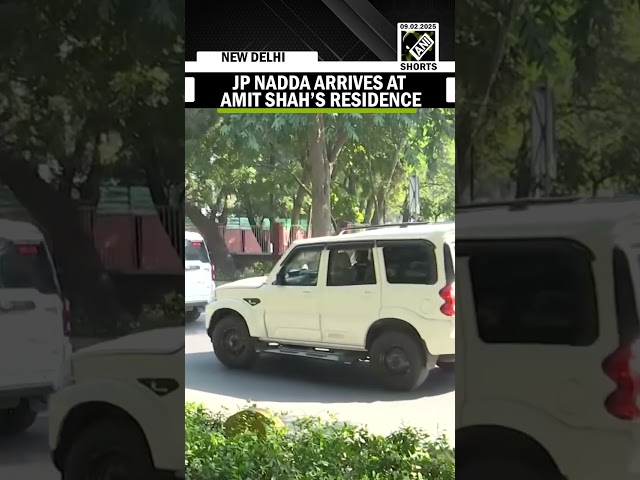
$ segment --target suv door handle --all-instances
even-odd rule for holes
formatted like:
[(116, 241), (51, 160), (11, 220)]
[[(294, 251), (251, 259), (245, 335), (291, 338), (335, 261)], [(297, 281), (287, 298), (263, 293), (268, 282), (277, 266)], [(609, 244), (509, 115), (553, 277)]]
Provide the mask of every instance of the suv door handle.
[(310, 294), (311, 292), (311, 290), (303, 290), (302, 293), (306, 294)]

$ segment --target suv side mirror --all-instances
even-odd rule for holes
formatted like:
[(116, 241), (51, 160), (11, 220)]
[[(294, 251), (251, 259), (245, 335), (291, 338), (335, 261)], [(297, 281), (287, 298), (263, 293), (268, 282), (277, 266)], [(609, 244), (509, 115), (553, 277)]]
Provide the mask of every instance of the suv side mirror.
[(277, 285), (284, 285), (285, 283), (285, 273), (283, 268), (280, 268), (277, 274), (276, 273), (276, 278), (274, 284)]

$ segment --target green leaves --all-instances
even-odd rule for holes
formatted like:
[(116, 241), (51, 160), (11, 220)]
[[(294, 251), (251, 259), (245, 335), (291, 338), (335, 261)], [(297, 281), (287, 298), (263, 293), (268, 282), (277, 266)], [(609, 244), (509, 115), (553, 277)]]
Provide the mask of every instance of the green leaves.
[[(185, 131), (187, 135), (187, 196), (193, 204), (206, 205), (214, 202), (219, 192), (228, 195), (233, 204), (232, 213), (242, 216), (254, 216), (257, 223), (265, 217), (295, 218), (301, 208), (304, 216), (309, 214), (309, 198), (313, 181), (310, 171), (309, 150), (312, 116), (287, 114), (247, 115), (217, 115), (208, 110), (195, 110), (185, 113)], [(454, 109), (422, 109), (418, 114), (392, 115), (328, 114), (324, 116), (324, 134), (331, 173), (331, 205), (334, 219), (360, 222), (383, 221), (382, 209), (390, 220), (400, 220), (403, 215), (403, 203), (408, 191), (408, 176), (418, 172), (424, 185), (428, 185), (431, 177), (439, 176), (438, 184), (444, 189), (438, 191), (434, 205), (453, 204), (453, 165)], [(441, 219), (453, 210), (439, 208), (426, 210)], [(372, 202), (378, 204), (379, 215), (374, 218), (375, 208), (366, 206)], [(431, 190), (424, 190), (424, 200), (430, 202)], [(442, 182), (443, 171), (452, 178)], [(443, 196), (449, 195), (448, 204)]]
[[(1, 28), (0, 62), (9, 68), (0, 79), (0, 114), (5, 118), (0, 143), (2, 147), (27, 151), (30, 163), (51, 166), (53, 183), (59, 182), (64, 174), (73, 187), (64, 194), (82, 195), (83, 187), (91, 173), (92, 186), (108, 181), (118, 183), (124, 177), (140, 179), (148, 175), (150, 162), (154, 165), (154, 191), (169, 194), (170, 189), (183, 188), (182, 167), (176, 172), (176, 157), (182, 154), (182, 133), (177, 108), (183, 108), (179, 98), (182, 88), (184, 26), (175, 20), (183, 16), (184, 3), (177, 0), (144, 0), (137, 2), (114, 0), (60, 2), (54, 3), (36, 0), (18, 8), (16, 1), (0, 7), (0, 24), (21, 25), (21, 29)], [(102, 159), (99, 150), (104, 147), (100, 138), (117, 137), (123, 141), (118, 149), (111, 148), (107, 161)]]
[(253, 433), (250, 429), (232, 436), (225, 435), (224, 423), (225, 415), (209, 412), (200, 405), (190, 403), (185, 406), (185, 464), (187, 480), (323, 480), (405, 480), (410, 479), (453, 480), (455, 476), (454, 450), (444, 438), (432, 438), (422, 431), (411, 428), (403, 428), (387, 436), (376, 435), (361, 427), (313, 418), (302, 418), (296, 421), (286, 430), (270, 429), (266, 432)]
[[(480, 0), (463, 0), (456, 5), (457, 116), (458, 167), (458, 184), (467, 186), (473, 157), (473, 170), (484, 176), (475, 179), (476, 196), (498, 196), (513, 190), (512, 182), (528, 178), (532, 153), (531, 136), (532, 87), (547, 85), (553, 89), (556, 103), (556, 152), (559, 164), (559, 173), (556, 185), (557, 193), (591, 193), (601, 187), (612, 192), (639, 192), (640, 184), (631, 186), (627, 180), (634, 174), (634, 159), (640, 145), (640, 137), (631, 133), (638, 130), (637, 104), (640, 99), (640, 89), (635, 75), (640, 67), (640, 10), (636, 2), (586, 0), (582, 2), (571, 0), (532, 2), (509, 0), (491, 3)], [(611, 168), (623, 151), (631, 158)], [(529, 191), (528, 185), (520, 185), (519, 191)]]

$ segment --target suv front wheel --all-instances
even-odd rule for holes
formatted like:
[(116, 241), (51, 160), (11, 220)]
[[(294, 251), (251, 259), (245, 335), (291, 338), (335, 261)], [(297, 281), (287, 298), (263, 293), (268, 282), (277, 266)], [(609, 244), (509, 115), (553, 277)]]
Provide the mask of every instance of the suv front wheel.
[(399, 391), (413, 391), (425, 382), (428, 372), (425, 359), (426, 353), (416, 338), (406, 332), (390, 331), (381, 334), (373, 341), (369, 354), (371, 364), (378, 381), (388, 389)]
[(244, 319), (240, 315), (232, 313), (225, 316), (218, 322), (214, 326), (211, 337), (215, 355), (222, 364), (230, 368), (250, 368), (254, 363), (257, 356), (254, 339), (250, 335)]
[(139, 430), (127, 422), (109, 419), (97, 421), (80, 432), (77, 437), (73, 439), (63, 465), (63, 479), (76, 480), (108, 478), (121, 479), (134, 479), (153, 478), (154, 468), (145, 438)]

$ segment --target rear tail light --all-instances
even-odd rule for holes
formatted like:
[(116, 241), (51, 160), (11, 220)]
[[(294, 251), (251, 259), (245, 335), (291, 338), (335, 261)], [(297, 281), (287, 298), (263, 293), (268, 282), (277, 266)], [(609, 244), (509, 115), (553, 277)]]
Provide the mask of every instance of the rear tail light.
[(71, 333), (71, 310), (70, 303), (68, 299), (63, 299), (63, 331), (65, 337), (69, 337)]
[(37, 245), (27, 244), (18, 244), (20, 245), (16, 245), (16, 249), (19, 255), (37, 255), (38, 253), (38, 247)]
[(605, 402), (605, 407), (610, 414), (617, 418), (624, 420), (632, 420), (640, 417), (640, 409), (637, 405), (637, 398), (640, 391), (638, 381), (640, 378), (640, 357), (639, 352), (635, 351), (634, 345), (627, 344), (620, 347), (603, 362), (603, 370), (608, 377), (616, 383), (616, 390), (609, 395)]
[(440, 308), (440, 310), (444, 315), (449, 316), (455, 316), (455, 282), (448, 284), (440, 290), (439, 294), (444, 302)]
[(214, 264), (211, 264), (211, 277), (212, 281), (215, 281), (216, 279), (215, 267)]

